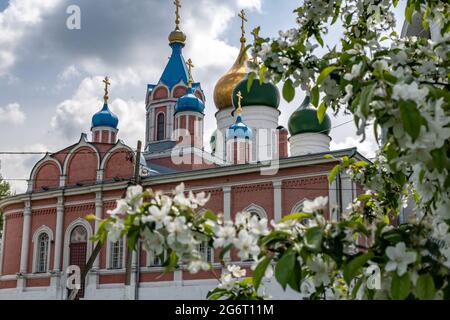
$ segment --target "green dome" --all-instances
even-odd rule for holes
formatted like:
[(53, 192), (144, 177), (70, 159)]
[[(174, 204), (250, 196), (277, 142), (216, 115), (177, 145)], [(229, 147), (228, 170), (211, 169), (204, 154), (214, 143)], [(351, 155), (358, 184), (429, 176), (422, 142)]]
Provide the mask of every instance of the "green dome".
[(303, 133), (321, 133), (329, 135), (331, 128), (331, 122), (330, 118), (326, 113), (322, 123), (319, 123), (317, 116), (317, 110), (310, 105), (310, 99), (307, 95), (305, 99), (299, 108), (290, 116), (288, 123), (288, 128), (291, 136)]
[(233, 104), (236, 108), (238, 103), (237, 93), (240, 91), (243, 97), (241, 103), (242, 107), (249, 106), (270, 106), (268, 107), (278, 108), (280, 101), (280, 95), (279, 91), (277, 87), (271, 83), (266, 83), (260, 84), (259, 79), (254, 79), (249, 93), (247, 89), (248, 77), (248, 73), (247, 76), (237, 84), (233, 90), (232, 97)]

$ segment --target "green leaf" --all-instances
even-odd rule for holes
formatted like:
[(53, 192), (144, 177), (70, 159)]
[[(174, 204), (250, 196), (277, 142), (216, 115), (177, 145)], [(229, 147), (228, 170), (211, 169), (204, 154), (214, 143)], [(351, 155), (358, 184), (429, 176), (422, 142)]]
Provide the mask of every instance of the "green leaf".
[(369, 109), (369, 105), (372, 100), (375, 87), (375, 82), (371, 84), (366, 86), (362, 89), (361, 94), (360, 103), (362, 114), (366, 117), (368, 117), (370, 111)]
[(203, 215), (204, 218), (208, 220), (210, 220), (216, 222), (218, 221), (218, 218), (216, 214), (210, 210), (207, 210)]
[(313, 214), (300, 212), (299, 213), (295, 213), (284, 216), (281, 220), (282, 222), (290, 220), (307, 219), (311, 218)]
[(287, 250), (277, 263), (275, 269), (275, 277), (285, 291), (285, 289), (290, 277), (294, 269), (296, 258), (296, 257), (295, 253), (291, 250)]
[(264, 64), (260, 67), (259, 71), (258, 76), (259, 74), (259, 80), (260, 84), (263, 84), (264, 80), (264, 75), (267, 70), (267, 68)]
[(299, 262), (298, 259), (295, 259), (294, 268), (289, 279), (288, 284), (292, 289), (298, 292), (301, 292), (301, 284), (302, 280), (301, 267)]
[(414, 2), (412, 2), (406, 7), (405, 12), (405, 18), (408, 23), (411, 23), (412, 20), (412, 16), (414, 12)]
[(230, 251), (233, 246), (233, 244), (231, 243), (229, 244), (222, 249), (219, 255), (221, 261), (224, 257), (227, 252)]
[(330, 185), (332, 184), (335, 179), (335, 177), (339, 171), (340, 169), (340, 165), (336, 165), (330, 172), (329, 176), (328, 177), (328, 181)]
[(425, 30), (428, 30), (429, 29), (429, 25), (427, 19), (427, 18), (429, 14), (429, 9), (430, 11), (429, 5), (427, 5), (424, 13), (422, 19), (422, 25)]
[(318, 107), (319, 101), (319, 90), (317, 86), (315, 86), (311, 91), (311, 103), (316, 107)]
[(323, 231), (321, 227), (317, 226), (318, 227), (313, 227), (308, 229), (305, 234), (305, 246), (312, 250), (317, 251), (320, 249), (322, 242), (323, 235)]
[(421, 125), (423, 121), (419, 111), (416, 106), (416, 104), (412, 101), (399, 101), (400, 110), (400, 114), (403, 124), (405, 130), (411, 137), (413, 142), (419, 137)]
[(375, 255), (371, 252), (369, 252), (364, 254), (360, 255), (353, 259), (345, 266), (344, 271), (344, 279), (349, 285), (352, 280), (357, 274), (360, 269), (366, 264), (366, 262), (370, 260)]
[(324, 119), (326, 113), (327, 107), (325, 101), (324, 102), (323, 100), (318, 109), (317, 116), (319, 123), (322, 123)]
[(254, 79), (256, 75), (254, 72), (251, 72), (248, 77), (247, 84), (247, 92), (250, 92), (253, 84)]
[(410, 292), (411, 287), (411, 283), (408, 272), (406, 273), (402, 276), (401, 277), (395, 272), (393, 275), (391, 286), (391, 298), (395, 300), (403, 300), (407, 298)]
[(269, 257), (265, 257), (257, 266), (254, 271), (252, 275), (253, 279), (253, 283), (255, 290), (258, 290), (259, 286), (267, 268), (271, 261), (271, 258)]
[(322, 70), (317, 80), (316, 84), (317, 86), (323, 83), (323, 82), (330, 74), (331, 73), (336, 69), (337, 69), (337, 66), (330, 66)]
[(287, 79), (284, 84), (283, 87), (282, 91), (284, 99), (288, 102), (290, 102), (294, 99), (295, 95), (295, 89), (293, 85), (293, 83), (291, 79)]
[(443, 171), (447, 166), (448, 159), (446, 151), (444, 147), (442, 147), (442, 148), (431, 151), (431, 155), (435, 166), (441, 174)]
[(433, 277), (429, 274), (424, 274), (420, 276), (419, 275), (416, 286), (416, 293), (420, 300), (433, 300), (435, 297), (436, 291), (434, 282)]
[(175, 251), (171, 251), (168, 258), (165, 262), (163, 266), (165, 267), (165, 271), (167, 272), (171, 271), (177, 266), (178, 258), (178, 257)]

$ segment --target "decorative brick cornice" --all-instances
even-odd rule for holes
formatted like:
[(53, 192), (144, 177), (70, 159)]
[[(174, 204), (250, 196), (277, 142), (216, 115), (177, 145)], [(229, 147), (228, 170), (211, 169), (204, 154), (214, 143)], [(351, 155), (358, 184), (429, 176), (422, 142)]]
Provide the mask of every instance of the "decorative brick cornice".
[(325, 176), (317, 176), (315, 177), (310, 177), (292, 180), (287, 180), (283, 181), (283, 187), (293, 187), (308, 186), (312, 185), (317, 184), (327, 183), (327, 177)]

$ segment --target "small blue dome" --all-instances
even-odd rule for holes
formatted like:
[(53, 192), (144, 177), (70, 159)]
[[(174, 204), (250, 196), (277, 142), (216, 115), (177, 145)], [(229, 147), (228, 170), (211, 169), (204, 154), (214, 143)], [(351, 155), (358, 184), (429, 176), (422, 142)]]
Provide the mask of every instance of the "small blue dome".
[(246, 125), (246, 124), (242, 122), (242, 120), (241, 116), (238, 116), (235, 124), (234, 124), (227, 130), (226, 135), (227, 140), (229, 139), (240, 138), (244, 138), (251, 139), (252, 137), (252, 132), (251, 128)]
[(119, 121), (117, 116), (110, 111), (107, 104), (105, 103), (102, 109), (98, 112), (92, 117), (92, 127), (97, 127), (102, 126), (111, 127), (117, 129), (118, 123)]
[(202, 100), (195, 96), (194, 91), (192, 87), (189, 87), (187, 93), (183, 96), (178, 99), (175, 110), (177, 112), (188, 111), (192, 111), (202, 113), (204, 112), (205, 106)]

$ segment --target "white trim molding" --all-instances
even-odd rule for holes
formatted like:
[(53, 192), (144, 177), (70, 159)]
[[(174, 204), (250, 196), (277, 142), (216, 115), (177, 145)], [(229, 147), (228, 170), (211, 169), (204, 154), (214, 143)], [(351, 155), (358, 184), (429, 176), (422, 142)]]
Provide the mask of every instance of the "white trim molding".
[(268, 216), (264, 208), (254, 203), (249, 204), (246, 208), (241, 211), (245, 212), (256, 213), (259, 217), (261, 219), (266, 218), (267, 220)]

